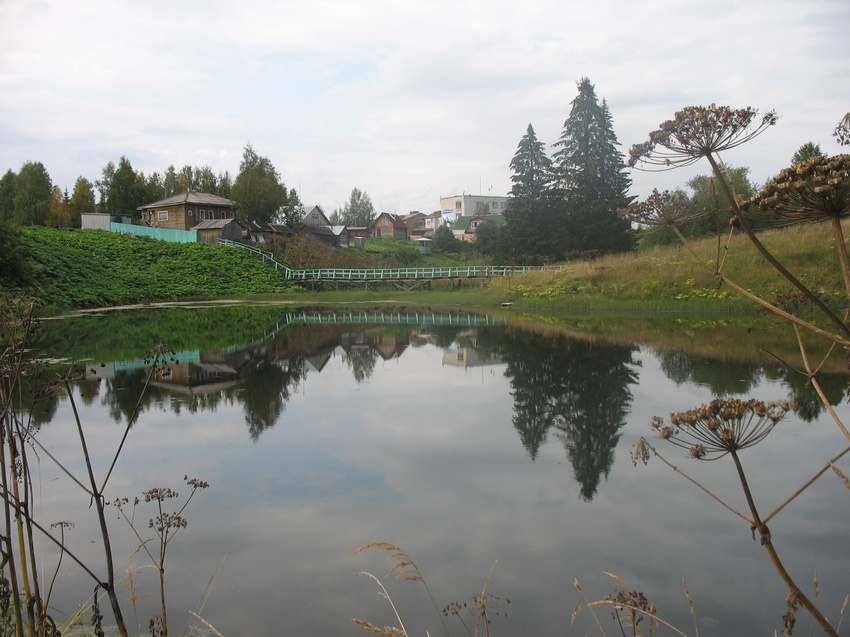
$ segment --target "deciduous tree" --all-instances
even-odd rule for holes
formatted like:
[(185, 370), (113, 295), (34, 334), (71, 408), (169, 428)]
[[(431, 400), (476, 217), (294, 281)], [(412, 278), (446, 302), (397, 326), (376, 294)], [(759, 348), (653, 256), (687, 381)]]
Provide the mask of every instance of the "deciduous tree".
[(0, 221), (12, 222), (14, 215), (14, 203), (16, 175), (10, 168), (0, 179)]
[(349, 198), (340, 213), (342, 224), (353, 227), (365, 227), (370, 226), (377, 216), (373, 204), (369, 195), (355, 187), (351, 192)]
[(74, 227), (79, 227), (80, 223), (80, 215), (83, 213), (94, 212), (96, 209), (94, 188), (92, 183), (84, 177), (80, 176), (75, 183), (74, 189), (70, 198), (69, 207), (71, 218), (71, 222)]
[(58, 186), (55, 186), (49, 201), (48, 213), (44, 223), (47, 226), (57, 228), (65, 228), (70, 227), (70, 202), (67, 192), (63, 192)]
[(239, 172), (232, 188), (231, 197), (236, 205), (236, 215), (239, 219), (261, 222), (273, 222), (279, 220), (284, 215), (286, 207), (292, 208), (300, 202), (292, 202), (284, 184), (270, 159), (258, 155), (249, 143), (244, 150)]
[(20, 225), (42, 225), (47, 217), (50, 199), (53, 191), (52, 181), (45, 167), (39, 162), (25, 162), (15, 178), (13, 206), (13, 219)]
[(136, 173), (130, 161), (126, 156), (121, 156), (117, 168), (111, 161), (104, 167), (101, 180), (96, 183), (101, 194), (100, 211), (112, 215), (138, 217), (137, 207), (148, 203), (144, 175)]

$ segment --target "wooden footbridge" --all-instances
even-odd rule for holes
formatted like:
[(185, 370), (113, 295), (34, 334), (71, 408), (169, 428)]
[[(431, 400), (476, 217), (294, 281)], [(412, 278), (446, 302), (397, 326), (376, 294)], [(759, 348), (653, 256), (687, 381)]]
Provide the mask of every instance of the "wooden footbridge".
[(219, 243), (232, 247), (248, 250), (281, 273), (286, 279), (307, 284), (322, 283), (344, 284), (363, 283), (368, 290), (371, 285), (389, 284), (407, 290), (430, 286), (432, 281), (449, 281), (453, 286), (459, 285), (465, 280), (485, 279), (525, 272), (562, 270), (564, 265), (542, 266), (468, 266), (368, 269), (336, 268), (322, 268), (294, 270), (276, 260), (275, 256), (271, 253), (252, 246), (229, 240), (220, 239)]

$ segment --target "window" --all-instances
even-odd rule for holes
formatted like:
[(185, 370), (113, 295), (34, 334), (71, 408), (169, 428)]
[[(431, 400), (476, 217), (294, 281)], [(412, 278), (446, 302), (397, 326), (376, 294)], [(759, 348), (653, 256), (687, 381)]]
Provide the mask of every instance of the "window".
[(198, 216), (197, 218), (201, 220), (206, 219), (206, 211), (201, 209), (201, 210), (198, 211)]
[(157, 220), (160, 221), (167, 221), (168, 219), (168, 210), (161, 210), (157, 212)]
[(461, 201), (457, 201), (455, 204), (455, 208), (456, 210), (460, 210), (462, 207), (462, 203)]
[(493, 203), (492, 201), (492, 208), (494, 209), (498, 209), (499, 203), (494, 201)]

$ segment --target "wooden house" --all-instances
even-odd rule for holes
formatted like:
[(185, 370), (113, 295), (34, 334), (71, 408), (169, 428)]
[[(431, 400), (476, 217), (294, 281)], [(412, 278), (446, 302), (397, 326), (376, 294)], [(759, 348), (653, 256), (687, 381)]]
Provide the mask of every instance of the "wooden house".
[(334, 246), (338, 245), (338, 238), (337, 236), (330, 227), (308, 225), (306, 224), (301, 227), (301, 231), (319, 242)]
[(191, 230), (201, 221), (213, 219), (234, 219), (233, 201), (213, 194), (188, 191), (137, 208), (140, 212), (143, 222), (152, 227), (186, 230)]
[(336, 237), (338, 246), (345, 248), (349, 247), (350, 243), (350, 236), (347, 227), (343, 225), (338, 225), (334, 226), (330, 226), (331, 231), (333, 232)]
[(408, 234), (410, 237), (417, 236), (423, 236), (427, 230), (426, 223), (427, 215), (418, 211), (414, 211), (402, 218), (408, 228)]
[(409, 235), (408, 232), (408, 227), (400, 215), (385, 212), (378, 216), (372, 224), (372, 237), (379, 238), (388, 238), (407, 239)]
[(219, 239), (228, 239), (234, 241), (242, 241), (243, 227), (236, 219), (208, 219), (201, 222), (191, 230), (198, 233), (198, 242), (202, 243), (213, 244), (217, 243)]
[(459, 239), (464, 241), (471, 242), (475, 240), (475, 233), (480, 226), (486, 224), (491, 224), (498, 228), (505, 223), (503, 215), (474, 215), (470, 217), (459, 217), (456, 221), (452, 229), (454, 236)]
[(330, 226), (331, 223), (323, 212), (320, 206), (311, 206), (309, 207), (305, 207), (302, 222), (304, 225), (315, 226)]

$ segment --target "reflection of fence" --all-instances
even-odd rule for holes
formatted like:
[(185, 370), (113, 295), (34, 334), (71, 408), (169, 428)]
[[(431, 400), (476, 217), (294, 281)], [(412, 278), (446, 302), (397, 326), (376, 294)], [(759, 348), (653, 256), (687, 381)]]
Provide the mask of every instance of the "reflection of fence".
[(369, 324), (440, 325), (465, 326), (472, 326), (502, 324), (505, 322), (486, 315), (481, 315), (461, 313), (403, 312), (369, 311), (364, 310), (327, 313), (313, 312), (305, 312), (287, 313), (284, 324), (299, 323), (324, 324)]
[(496, 277), (520, 273), (559, 270), (563, 269), (564, 265), (542, 266), (470, 266), (368, 269), (336, 268), (318, 268), (302, 270), (293, 270), (276, 260), (272, 253), (244, 244), (220, 238), (219, 242), (230, 247), (245, 249), (261, 257), (263, 261), (274, 265), (275, 269), (281, 271), (286, 279), (298, 281), (353, 282), (373, 283), (407, 281), (460, 280)]

